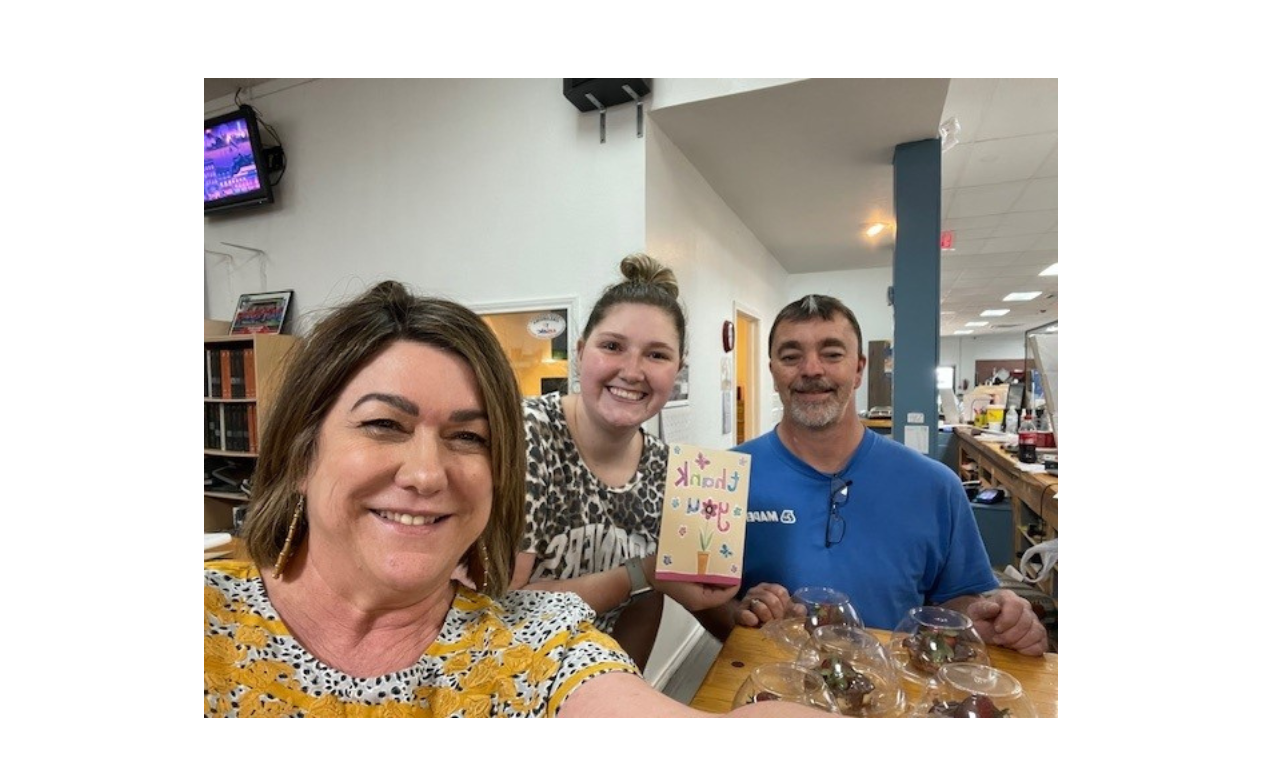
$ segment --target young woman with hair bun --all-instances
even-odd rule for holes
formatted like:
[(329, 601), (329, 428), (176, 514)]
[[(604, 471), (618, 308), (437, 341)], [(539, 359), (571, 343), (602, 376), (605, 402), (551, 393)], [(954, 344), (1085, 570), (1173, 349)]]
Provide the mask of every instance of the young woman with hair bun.
[(623, 280), (606, 288), (591, 312), (577, 345), (580, 391), (577, 395), (549, 394), (524, 400), (527, 453), (527, 532), (514, 569), (513, 587), (576, 592), (598, 613), (596, 625), (616, 638), (643, 671), (655, 641), (665, 593), (692, 611), (721, 601), (730, 590), (692, 583), (660, 582), (655, 579), (657, 541), (660, 530), (668, 454), (665, 442), (640, 427), (664, 408), (685, 358), (686, 321), (674, 272), (646, 254), (630, 254), (620, 262)]

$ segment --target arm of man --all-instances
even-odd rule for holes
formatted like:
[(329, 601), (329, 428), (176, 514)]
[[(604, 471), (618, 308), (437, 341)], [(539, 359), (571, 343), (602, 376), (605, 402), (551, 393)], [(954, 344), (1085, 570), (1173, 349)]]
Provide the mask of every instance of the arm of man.
[(949, 600), (941, 605), (963, 613), (971, 618), (979, 634), (986, 643), (1009, 648), (1025, 655), (1041, 656), (1049, 649), (1046, 629), (1035, 614), (1029, 601), (1008, 590), (1000, 588), (986, 595), (964, 595)]
[(708, 632), (721, 641), (725, 641), (735, 625), (757, 627), (796, 611), (788, 591), (784, 586), (773, 583), (761, 583), (753, 587), (740, 599), (733, 599), (712, 608), (693, 612), (694, 616)]
[(558, 717), (830, 717), (842, 717), (828, 712), (803, 705), (777, 701), (760, 702), (738, 708), (724, 715), (716, 715), (696, 710), (670, 698), (651, 687), (643, 678), (624, 672), (610, 672), (585, 681), (569, 695), (558, 711)]

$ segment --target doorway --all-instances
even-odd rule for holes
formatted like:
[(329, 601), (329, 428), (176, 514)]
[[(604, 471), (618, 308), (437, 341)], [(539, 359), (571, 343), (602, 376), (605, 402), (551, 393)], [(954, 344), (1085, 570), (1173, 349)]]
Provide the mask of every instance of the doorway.
[(736, 335), (734, 349), (735, 355), (736, 415), (735, 431), (736, 445), (760, 435), (759, 418), (758, 366), (760, 321), (757, 316), (735, 304)]
[(574, 302), (570, 299), (483, 304), (470, 306), (491, 328), (509, 360), (524, 398), (554, 392), (564, 394), (577, 391), (577, 363), (569, 358), (575, 353), (576, 341), (573, 325)]

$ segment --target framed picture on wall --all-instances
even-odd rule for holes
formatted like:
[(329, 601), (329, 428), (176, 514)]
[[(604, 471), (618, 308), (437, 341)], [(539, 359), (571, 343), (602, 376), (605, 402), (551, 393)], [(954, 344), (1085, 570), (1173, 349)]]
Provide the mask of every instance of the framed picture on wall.
[(293, 294), (292, 290), (281, 291), (249, 294), (241, 295), (229, 331), (229, 335), (268, 334), (280, 334), (285, 326)]
[(676, 380), (666, 406), (670, 406), (687, 405), (689, 397), (689, 367), (686, 363), (681, 369), (677, 376)]

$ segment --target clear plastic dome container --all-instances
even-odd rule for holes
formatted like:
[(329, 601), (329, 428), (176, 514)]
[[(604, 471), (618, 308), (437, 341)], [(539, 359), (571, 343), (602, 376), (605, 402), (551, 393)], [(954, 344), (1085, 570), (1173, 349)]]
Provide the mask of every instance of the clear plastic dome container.
[(1037, 712), (1025, 694), (1019, 681), (1008, 673), (992, 667), (974, 663), (954, 663), (942, 667), (926, 687), (912, 714), (917, 717), (993, 718), (1037, 718)]
[(834, 623), (816, 628), (810, 640), (799, 652), (798, 664), (816, 669), (824, 679), (843, 714), (858, 717), (898, 717), (904, 712), (905, 695), (900, 683), (900, 674), (885, 648), (877, 638), (863, 629)]
[(990, 666), (990, 659), (983, 641), (973, 625), (971, 618), (957, 611), (937, 606), (923, 606), (910, 609), (892, 632), (887, 647), (890, 656), (902, 674), (921, 684), (929, 683), (943, 666), (958, 663), (972, 663)]

